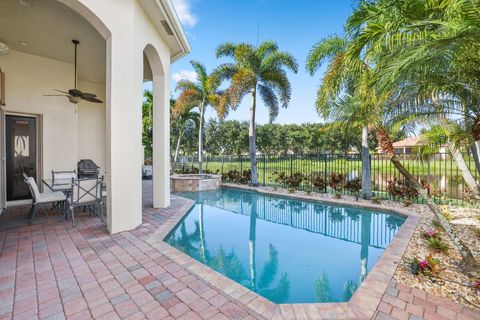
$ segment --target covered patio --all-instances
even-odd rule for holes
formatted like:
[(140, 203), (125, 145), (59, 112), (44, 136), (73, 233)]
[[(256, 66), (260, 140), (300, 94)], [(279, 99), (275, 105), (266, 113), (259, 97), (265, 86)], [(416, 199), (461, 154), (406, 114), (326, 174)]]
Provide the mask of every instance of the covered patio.
[[(97, 164), (106, 184), (107, 230), (112, 233), (133, 229), (142, 223), (141, 167), (143, 158), (141, 143), (143, 83), (152, 80), (154, 106), (153, 111), (153, 207), (169, 207), (169, 64), (191, 51), (170, 1), (133, 1), (120, 5), (118, 1), (72, 0), (7, 0), (0, 3), (0, 68), (2, 72), (0, 126), (0, 210), (30, 203), (30, 195), (22, 178), (23, 172), (34, 178), (41, 189), (48, 191), (42, 182), (52, 177), (52, 171), (75, 170), (80, 159), (91, 159)], [(78, 54), (74, 49), (72, 42), (78, 43)], [(78, 90), (88, 93), (82, 97)]]
[[(191, 205), (187, 200), (173, 197), (169, 209), (152, 209), (152, 181), (143, 181), (143, 224), (135, 230), (113, 235), (107, 232), (99, 219), (92, 219), (86, 216), (78, 216), (78, 228), (73, 230), (69, 222), (52, 222), (8, 228), (3, 227), (0, 219), (0, 319), (66, 319), (189, 319), (302, 319), (301, 310), (281, 307), (263, 308), (262, 300), (248, 294), (236, 299), (205, 279), (201, 279), (188, 269), (177, 264), (149, 241), (155, 232), (173, 216), (185, 213)], [(478, 319), (480, 313), (452, 302), (397, 283), (392, 279), (377, 310), (375, 319)], [(318, 312), (318, 319), (328, 318), (328, 313)], [(252, 311), (252, 304), (259, 313)]]

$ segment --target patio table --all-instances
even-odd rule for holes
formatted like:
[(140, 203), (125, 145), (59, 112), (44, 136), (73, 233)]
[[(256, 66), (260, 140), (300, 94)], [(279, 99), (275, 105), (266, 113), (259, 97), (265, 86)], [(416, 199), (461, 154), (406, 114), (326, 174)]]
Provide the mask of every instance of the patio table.
[(50, 190), (55, 191), (61, 191), (65, 193), (66, 193), (71, 189), (72, 181), (71, 179), (54, 179), (56, 180), (50, 179), (43, 179), (42, 181)]
[[(71, 178), (69, 179), (43, 179), (42, 182), (52, 191), (60, 191), (64, 193), (65, 193), (67, 197), (70, 193), (72, 186), (72, 180)], [(54, 205), (52, 209), (56, 207), (59, 207), (63, 213), (62, 221), (67, 219), (67, 211), (65, 207), (65, 202), (61, 202), (63, 203), (58, 203)], [(105, 181), (102, 185), (102, 196), (107, 194), (106, 193), (106, 188)]]

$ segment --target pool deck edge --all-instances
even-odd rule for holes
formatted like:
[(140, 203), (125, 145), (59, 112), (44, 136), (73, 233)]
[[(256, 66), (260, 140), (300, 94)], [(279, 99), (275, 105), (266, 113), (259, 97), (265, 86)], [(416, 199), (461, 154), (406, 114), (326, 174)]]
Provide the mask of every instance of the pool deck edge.
[(380, 258), (348, 302), (334, 303), (276, 304), (237, 283), (166, 243), (164, 239), (192, 208), (195, 202), (176, 195), (174, 196), (186, 200), (184, 205), (171, 217), (148, 239), (149, 243), (171, 259), (206, 281), (262, 317), (269, 319), (372, 319), (404, 253), (420, 219), (418, 214), (405, 209), (395, 208), (374, 204), (356, 203), (348, 203), (344, 201), (335, 199), (323, 199), (295, 194), (288, 194), (247, 186), (227, 184), (222, 184), (222, 186), (254, 191), (260, 193), (337, 205), (358, 207), (375, 210), (391, 212), (407, 218), (393, 239)]

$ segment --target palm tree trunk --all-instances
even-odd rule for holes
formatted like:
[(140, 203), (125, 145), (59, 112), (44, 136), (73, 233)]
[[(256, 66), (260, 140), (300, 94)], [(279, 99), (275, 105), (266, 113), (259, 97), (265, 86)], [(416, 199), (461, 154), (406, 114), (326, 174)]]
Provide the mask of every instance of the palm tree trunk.
[(368, 127), (364, 126), (362, 129), (361, 149), (362, 171), (362, 199), (371, 199), (372, 195), (371, 180), (371, 167), (369, 150), (368, 141)]
[(256, 128), (255, 124), (256, 102), (256, 86), (252, 91), (252, 98), (250, 112), (249, 135), (249, 153), (251, 165), (251, 186), (258, 186), (257, 168), (256, 153)]
[(466, 271), (478, 270), (479, 268), (478, 264), (470, 250), (460, 238), (456, 234), (449, 222), (444, 216), (437, 205), (426, 191), (416, 179), (403, 165), (397, 157), (394, 152), (393, 144), (387, 132), (384, 128), (377, 128), (377, 134), (378, 140), (381, 147), (386, 153), (392, 163), (409, 184), (424, 200), (427, 205), (434, 214), (436, 218), (449, 237), (452, 241), (462, 257), (462, 262), (461, 267)]
[(175, 172), (175, 165), (177, 162), (178, 157), (181, 144), (181, 139), (183, 136), (183, 131), (182, 129), (179, 133), (179, 137), (178, 137), (176, 146), (175, 153), (172, 160), (171, 161), (171, 174), (174, 174)]
[(470, 148), (472, 153), (476, 169), (479, 174), (480, 174), (480, 140), (476, 140), (471, 144), (471, 148)]
[(202, 169), (203, 161), (203, 148), (204, 142), (203, 144), (204, 128), (204, 119), (205, 107), (204, 102), (200, 107), (199, 131), (198, 142), (198, 164), (199, 174), (203, 174), (203, 167)]
[(206, 259), (205, 250), (205, 241), (204, 228), (203, 209), (203, 205), (201, 202), (199, 205), (199, 224), (200, 240), (200, 244), (201, 258), (203, 263), (205, 263)]
[(250, 215), (250, 219), (249, 242), (249, 260), (250, 274), (250, 278), (251, 284), (250, 282), (251, 289), (255, 291), (256, 287), (256, 270), (255, 255), (256, 229), (257, 207), (257, 199), (254, 194), (252, 197), (252, 204), (251, 208), (252, 208)]
[(359, 283), (363, 282), (367, 275), (368, 259), (369, 254), (368, 249), (370, 245), (371, 237), (371, 223), (372, 213), (364, 213), (361, 217), (361, 250), (360, 254), (361, 260), (361, 268), (360, 279)]
[(448, 147), (451, 154), (454, 159), (457, 166), (461, 173), (464, 180), (468, 187), (471, 194), (476, 200), (480, 200), (480, 191), (479, 186), (477, 182), (471, 172), (461, 152), (456, 148), (450, 144)]

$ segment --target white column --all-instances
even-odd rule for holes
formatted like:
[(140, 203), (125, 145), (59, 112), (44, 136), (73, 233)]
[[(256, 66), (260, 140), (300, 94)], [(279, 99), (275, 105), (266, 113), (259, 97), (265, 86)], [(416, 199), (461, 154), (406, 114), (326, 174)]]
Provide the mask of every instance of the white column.
[(126, 26), (122, 35), (113, 37), (107, 40), (107, 101), (106, 105), (107, 113), (106, 117), (107, 145), (107, 184), (108, 196), (107, 211), (108, 215), (107, 222), (108, 230), (112, 233), (133, 229), (142, 223), (142, 197), (141, 162), (141, 115), (143, 68), (142, 69), (143, 58), (141, 52), (137, 53), (133, 43), (133, 26), (130, 25), (131, 30)]
[(170, 122), (169, 99), (169, 93), (168, 78), (164, 75), (168, 73), (168, 69), (163, 69), (155, 63), (150, 60), (153, 76), (153, 144), (152, 148), (153, 176), (153, 204), (154, 208), (164, 208), (170, 206), (170, 141)]

